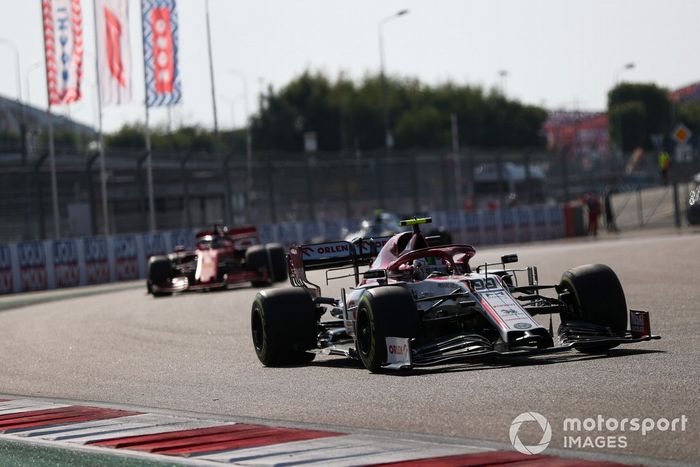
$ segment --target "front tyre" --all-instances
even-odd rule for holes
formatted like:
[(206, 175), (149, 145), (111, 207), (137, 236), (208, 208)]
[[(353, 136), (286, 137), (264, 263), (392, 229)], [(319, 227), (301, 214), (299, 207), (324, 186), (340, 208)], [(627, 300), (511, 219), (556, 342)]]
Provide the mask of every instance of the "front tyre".
[(306, 290), (298, 289), (279, 289), (262, 291), (257, 294), (251, 310), (251, 325), (252, 339), (256, 354), (263, 365), (272, 367), (307, 363), (313, 360), (315, 354), (307, 351), (316, 348), (318, 329), (318, 315), (315, 304)]
[[(624, 292), (617, 276), (609, 266), (601, 264), (592, 264), (573, 268), (565, 272), (562, 276), (559, 288), (568, 292), (567, 305), (567, 311), (561, 314), (561, 321), (563, 325), (579, 322), (585, 325), (596, 325), (606, 332), (616, 336), (624, 336), (627, 328), (627, 307)], [(607, 350), (618, 345), (616, 344), (605, 344), (597, 346), (589, 346), (578, 348), (584, 352), (595, 352)]]
[(380, 372), (382, 367), (387, 362), (386, 343), (386, 337), (398, 337), (411, 338), (417, 336), (420, 324), (420, 319), (415, 303), (411, 294), (407, 289), (399, 286), (387, 286), (369, 289), (359, 302), (356, 332), (356, 344), (359, 357), (365, 367), (372, 372)]
[(172, 264), (170, 260), (167, 256), (156, 256), (149, 258), (148, 269), (147, 288), (147, 292), (155, 297), (170, 296), (172, 292), (165, 292), (154, 290), (154, 285), (156, 286), (164, 284), (168, 284), (172, 276)]

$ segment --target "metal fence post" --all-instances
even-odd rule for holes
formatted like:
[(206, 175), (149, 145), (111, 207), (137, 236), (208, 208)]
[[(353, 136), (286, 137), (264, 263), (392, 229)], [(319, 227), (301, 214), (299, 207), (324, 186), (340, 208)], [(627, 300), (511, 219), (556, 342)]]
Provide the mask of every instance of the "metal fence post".
[(88, 191), (90, 209), (91, 223), (91, 235), (96, 235), (98, 229), (96, 216), (97, 212), (94, 189), (92, 178), (92, 167), (94, 163), (100, 155), (98, 151), (90, 157), (89, 157), (85, 167), (84, 176)]
[(563, 188), (564, 202), (568, 202), (570, 199), (569, 185), (568, 174), (568, 158), (565, 151), (561, 151), (561, 171)]
[(188, 228), (192, 228), (192, 218), (190, 205), (189, 188), (189, 173), (186, 167), (188, 161), (193, 153), (190, 149), (180, 160), (180, 165), (182, 189), (185, 218), (185, 226)]
[(224, 204), (224, 215), (225, 219), (223, 223), (230, 224), (234, 223), (234, 214), (232, 204), (232, 191), (229, 166), (229, 154), (227, 153), (223, 154), (223, 157), (219, 152), (219, 156), (222, 157), (222, 164), (224, 188), (225, 195)]
[[(350, 198), (349, 187), (350, 174), (349, 170), (344, 170), (341, 172), (345, 175), (342, 178), (344, 204), (345, 210), (345, 215), (346, 219), (352, 218), (352, 210)], [(341, 157), (341, 166), (345, 165), (345, 157)], [(342, 156), (346, 156), (345, 152), (343, 152)]]
[(36, 190), (36, 196), (37, 210), (39, 217), (39, 239), (46, 239), (46, 234), (45, 217), (43, 201), (43, 184), (40, 179), (40, 167), (49, 156), (47, 152), (37, 160), (34, 165), (34, 178)]
[(419, 197), (418, 193), (417, 172), (417, 159), (415, 153), (411, 151), (410, 160), (410, 168), (412, 191), (412, 202), (414, 215), (417, 215), (419, 211)]
[(497, 189), (499, 204), (499, 209), (503, 209), (505, 205), (505, 197), (503, 188), (504, 177), (503, 170), (503, 166), (502, 153), (499, 151), (496, 152), (497, 185)]
[(681, 212), (679, 194), (678, 183), (675, 179), (673, 182), (673, 194), (674, 210), (674, 214), (675, 224), (677, 228), (681, 228)]
[(144, 201), (147, 195), (143, 185), (144, 185), (143, 181), (142, 170), (143, 164), (150, 155), (148, 151), (146, 151), (137, 159), (136, 170), (136, 180), (138, 187), (138, 201), (139, 217), (142, 222), (142, 227), (143, 231), (149, 231), (149, 225), (148, 218), (146, 215), (146, 211)]
[(314, 157), (310, 154), (304, 154), (306, 178), (307, 198), (309, 221), (314, 222), (316, 218), (315, 213), (314, 195), (313, 178), (312, 174), (314, 163), (314, 161), (310, 158)]
[(530, 158), (530, 154), (528, 150), (523, 153), (524, 161), (525, 178), (526, 194), (526, 203), (528, 204), (532, 203), (533, 198), (532, 191), (531, 175)]
[(644, 225), (642, 198), (641, 190), (638, 186), (636, 190), (637, 200), (637, 208), (639, 224), (639, 227), (643, 227)]
[(383, 165), (384, 159), (388, 160), (391, 154), (391, 149), (387, 148), (385, 158), (379, 157), (379, 152), (375, 152), (375, 156), (376, 177), (375, 177), (377, 189), (377, 203), (380, 209), (385, 209), (385, 204), (383, 184)]
[(273, 179), (273, 172), (272, 155), (268, 153), (266, 170), (267, 176), (268, 192), (268, 196), (270, 215), (270, 220), (272, 224), (276, 224), (277, 220), (275, 200), (275, 193)]

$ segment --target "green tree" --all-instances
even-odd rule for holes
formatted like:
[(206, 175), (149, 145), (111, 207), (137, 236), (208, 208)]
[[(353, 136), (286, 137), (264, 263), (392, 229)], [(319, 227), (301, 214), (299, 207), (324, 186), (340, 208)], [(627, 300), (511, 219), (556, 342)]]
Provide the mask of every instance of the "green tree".
[(676, 121), (685, 125), (689, 128), (694, 135), (700, 135), (700, 101), (693, 101), (689, 102), (683, 103), (677, 107), (676, 116)]
[(640, 147), (648, 149), (652, 147), (651, 135), (657, 133), (666, 134), (671, 128), (672, 109), (667, 90), (654, 84), (634, 83), (623, 83), (612, 89), (608, 94), (608, 114), (610, 118), (609, 128), (611, 140), (615, 142), (622, 142), (622, 149), (628, 151)]
[(356, 147), (363, 149), (376, 149), (384, 147), (383, 95), (386, 91), (390, 119), (397, 148), (432, 148), (450, 146), (450, 117), (452, 113), (458, 115), (462, 144), (486, 147), (508, 147), (543, 146), (541, 129), (546, 116), (544, 109), (507, 100), (501, 93), (485, 94), (481, 88), (446, 83), (435, 87), (425, 86), (417, 80), (387, 77), (385, 90), (378, 76), (367, 76), (357, 84), (342, 76), (334, 83), (321, 74), (306, 72), (276, 93), (271, 88), (265, 97), (262, 113), (254, 119), (254, 134), (258, 147), (298, 151), (303, 147), (303, 134), (308, 131), (315, 131), (320, 150), (337, 150), (341, 148)]
[(112, 148), (131, 149), (133, 148), (144, 148), (144, 129), (142, 125), (139, 124), (123, 125), (121, 129), (115, 132), (105, 135), (105, 146)]

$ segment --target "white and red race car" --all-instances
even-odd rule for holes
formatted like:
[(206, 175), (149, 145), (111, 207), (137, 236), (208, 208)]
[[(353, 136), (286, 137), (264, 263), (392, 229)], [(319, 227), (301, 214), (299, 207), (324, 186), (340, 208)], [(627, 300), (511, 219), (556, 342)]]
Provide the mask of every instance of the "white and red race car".
[[(425, 218), (402, 221), (402, 225), (412, 226), (413, 230), (390, 237), (310, 244), (291, 248), (287, 258), (292, 289), (267, 290), (257, 294), (251, 313), (252, 338), (256, 354), (263, 365), (272, 366), (310, 362), (318, 352), (358, 359), (370, 372), (426, 366), (493, 355), (512, 356), (558, 352), (574, 349), (585, 352), (601, 352), (619, 345), (659, 338), (651, 334), (648, 312), (629, 310), (632, 329), (628, 329), (628, 313), (623, 289), (615, 273), (607, 266), (599, 264), (580, 266), (564, 272), (560, 284), (539, 285), (536, 267), (516, 269), (505, 266), (518, 261), (516, 255), (504, 255), (498, 264), (482, 264), (475, 268), (470, 264), (476, 249), (468, 245), (431, 246), (433, 239), (422, 236), (418, 225), (431, 221)], [(339, 298), (323, 297), (320, 287), (307, 280), (306, 271), (326, 268), (326, 280), (354, 276), (356, 287), (342, 291)], [(556, 345), (550, 316), (555, 313), (561, 316)], [(532, 317), (539, 314), (550, 314), (549, 328), (542, 326)], [(527, 274), (527, 283), (521, 284), (517, 278), (522, 274)], [(557, 297), (547, 297), (540, 293), (549, 289)], [(334, 319), (321, 319), (328, 310)], [(343, 269), (353, 269), (350, 274), (339, 273)], [(370, 267), (361, 273), (360, 266)]]
[(148, 270), (147, 291), (154, 296), (166, 296), (176, 292), (225, 288), (229, 285), (248, 282), (257, 287), (287, 280), (287, 264), (283, 247), (278, 244), (261, 245), (256, 228), (251, 226), (230, 229), (224, 226), (216, 224), (210, 229), (197, 232), (195, 249), (191, 252), (180, 246), (176, 247), (174, 252), (166, 256), (154, 256), (149, 259)]

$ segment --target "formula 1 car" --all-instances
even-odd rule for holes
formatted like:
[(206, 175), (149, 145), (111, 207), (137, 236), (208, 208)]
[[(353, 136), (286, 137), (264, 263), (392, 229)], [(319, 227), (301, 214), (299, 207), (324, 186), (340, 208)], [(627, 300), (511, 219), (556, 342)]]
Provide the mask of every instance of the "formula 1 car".
[(287, 279), (287, 263), (283, 246), (276, 244), (261, 245), (255, 226), (231, 229), (215, 224), (211, 229), (198, 232), (196, 236), (196, 246), (194, 251), (188, 251), (182, 246), (177, 246), (174, 252), (166, 256), (154, 256), (149, 259), (148, 268), (147, 291), (155, 297), (164, 296), (188, 290), (206, 290), (226, 288), (230, 284), (249, 282), (256, 287), (264, 286)]
[(400, 218), (394, 214), (384, 212), (380, 210), (376, 210), (372, 219), (365, 219), (360, 222), (359, 230), (352, 232), (348, 232), (347, 229), (342, 229), (346, 232), (342, 235), (346, 241), (352, 241), (360, 238), (364, 238), (374, 236), (389, 236), (405, 229), (400, 226)]
[[(500, 263), (471, 266), (476, 249), (468, 245), (431, 246), (434, 239), (423, 237), (419, 224), (430, 222), (429, 218), (401, 221), (414, 229), (391, 237), (303, 245), (291, 248), (287, 257), (290, 281), (295, 288), (264, 291), (257, 294), (251, 310), (252, 341), (259, 360), (268, 367), (310, 362), (318, 352), (358, 359), (371, 372), (434, 365), (486, 356), (517, 356), (558, 352), (574, 349), (584, 352), (602, 352), (619, 345), (659, 338), (651, 335), (648, 312), (630, 310), (631, 330), (627, 329), (628, 313), (623, 289), (615, 273), (607, 266), (599, 264), (579, 266), (565, 272), (557, 285), (539, 285), (537, 267), (514, 269), (505, 266), (518, 261), (516, 254), (503, 256)], [(306, 271), (326, 269), (326, 280), (354, 276), (356, 287), (342, 291), (339, 298), (323, 297), (320, 287), (307, 280)], [(554, 342), (551, 316), (554, 312), (561, 316), (557, 346)], [(549, 330), (532, 317), (539, 314), (550, 314)], [(556, 298), (541, 295), (544, 290), (556, 292)], [(522, 284), (517, 277), (527, 274), (527, 284)], [(334, 319), (321, 319), (328, 310)], [(359, 268), (366, 265), (370, 267), (361, 274)]]

